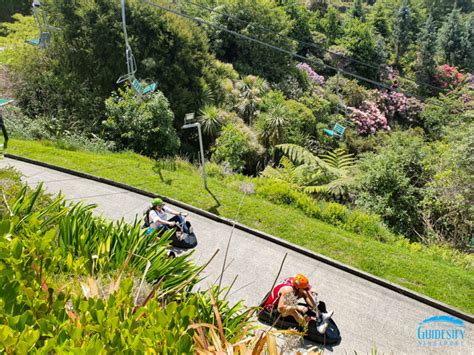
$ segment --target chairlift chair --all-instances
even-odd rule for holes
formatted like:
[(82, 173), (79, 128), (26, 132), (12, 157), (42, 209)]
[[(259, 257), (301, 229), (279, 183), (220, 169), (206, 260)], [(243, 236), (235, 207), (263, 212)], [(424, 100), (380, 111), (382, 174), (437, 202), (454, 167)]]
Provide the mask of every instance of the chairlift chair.
[(52, 27), (49, 25), (46, 12), (43, 6), (41, 5), (39, 0), (34, 0), (32, 5), (34, 17), (39, 28), (40, 33), (38, 38), (26, 40), (25, 42), (29, 44), (43, 48), (47, 47), (49, 45), (51, 37), (51, 31)]
[(14, 102), (14, 100), (10, 99), (0, 99), (0, 107), (5, 106), (9, 104)]
[(126, 28), (125, 4), (125, 0), (121, 0), (122, 20), (122, 24), (125, 42), (126, 50), (127, 74), (120, 77), (115, 83), (120, 83), (128, 81), (137, 94), (141, 96), (146, 95), (155, 91), (157, 87), (157, 84), (153, 82), (144, 86), (141, 83), (135, 76), (137, 69), (136, 61), (131, 48), (128, 41), (128, 36)]
[(342, 138), (346, 129), (347, 128), (337, 123), (333, 126), (335, 127), (331, 130), (329, 129), (323, 129), (324, 133), (332, 137), (340, 139), (341, 138)]

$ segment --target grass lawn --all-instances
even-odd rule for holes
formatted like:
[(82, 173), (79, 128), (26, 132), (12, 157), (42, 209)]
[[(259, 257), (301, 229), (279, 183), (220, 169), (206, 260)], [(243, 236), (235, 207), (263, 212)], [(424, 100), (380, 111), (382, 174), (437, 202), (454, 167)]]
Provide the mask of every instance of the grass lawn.
[[(474, 313), (474, 274), (471, 267), (461, 266), (426, 249), (417, 250), (404, 245), (383, 243), (366, 236), (348, 232), (316, 219), (306, 216), (303, 212), (296, 208), (274, 204), (256, 195), (249, 195), (246, 199), (243, 207), (245, 211), (239, 218), (239, 222), (266, 232), (375, 275), (451, 305), (470, 313)], [(12, 140), (8, 147), (10, 153), (107, 178), (173, 198), (204, 209), (224, 217), (233, 218), (237, 210), (242, 194), (239, 190), (239, 185), (245, 178), (237, 176), (223, 178), (209, 177), (208, 183), (211, 193), (205, 191), (202, 186), (202, 180), (197, 170), (188, 164), (178, 162), (174, 168), (162, 167), (160, 175), (156, 172), (154, 160), (132, 153), (107, 153), (101, 154), (82, 151), (72, 151), (59, 149), (48, 143), (28, 141)], [(280, 217), (285, 215), (285, 220), (298, 221), (295, 223), (284, 223)]]

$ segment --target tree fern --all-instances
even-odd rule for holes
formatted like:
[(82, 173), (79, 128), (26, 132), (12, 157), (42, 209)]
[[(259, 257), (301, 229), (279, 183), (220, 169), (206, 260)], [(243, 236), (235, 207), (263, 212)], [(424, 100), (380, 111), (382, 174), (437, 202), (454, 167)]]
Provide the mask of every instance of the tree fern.
[(294, 144), (282, 144), (275, 147), (281, 150), (284, 154), (288, 156), (290, 160), (298, 164), (307, 164), (307, 165), (321, 168), (337, 175), (338, 175), (338, 171), (332, 167), (323, 160), (313, 154), (312, 152), (305, 148)]
[(346, 153), (343, 148), (339, 148), (331, 152), (327, 152), (319, 157), (330, 166), (336, 169), (343, 170), (347, 170), (351, 168), (355, 165), (356, 160), (353, 155), (354, 154)]
[[(344, 149), (339, 148), (332, 152), (328, 152), (320, 157), (318, 157), (304, 147), (292, 144), (285, 144), (277, 146), (292, 162), (302, 165), (294, 168), (294, 171), (303, 166), (306, 171), (311, 171), (315, 179), (323, 174), (331, 181), (326, 183), (313, 185), (303, 184), (303, 191), (309, 194), (317, 195), (320, 194), (325, 194), (340, 198), (347, 195), (349, 187), (352, 185), (355, 179), (353, 175), (352, 169), (355, 165), (356, 161), (352, 154), (346, 153)], [(298, 179), (299, 185), (301, 189), (303, 179)]]
[(272, 166), (267, 166), (261, 174), (261, 176), (272, 179), (282, 181), (288, 183), (299, 190), (299, 183), (298, 172), (297, 168), (287, 157), (283, 157), (280, 161), (280, 167), (276, 168), (270, 167)]

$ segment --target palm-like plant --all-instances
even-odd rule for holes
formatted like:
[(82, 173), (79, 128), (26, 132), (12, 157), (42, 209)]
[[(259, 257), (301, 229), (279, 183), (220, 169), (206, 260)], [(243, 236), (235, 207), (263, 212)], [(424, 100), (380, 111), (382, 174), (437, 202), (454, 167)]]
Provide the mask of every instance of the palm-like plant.
[(201, 122), (204, 131), (208, 136), (213, 137), (217, 136), (218, 133), (222, 127), (225, 121), (225, 112), (219, 108), (215, 106), (211, 105), (205, 105), (200, 111), (199, 121)]
[(275, 180), (289, 184), (292, 188), (298, 190), (302, 191), (305, 185), (312, 182), (320, 180), (322, 177), (321, 171), (316, 169), (316, 171), (309, 169), (307, 165), (296, 165), (287, 157), (285, 156), (280, 159), (280, 165), (277, 169), (270, 166), (266, 167), (261, 174), (261, 176), (270, 179)]
[(267, 113), (262, 113), (260, 118), (261, 118), (259, 130), (259, 134), (260, 138), (264, 145), (268, 147), (275, 146), (283, 142), (285, 135), (285, 131), (288, 125), (289, 117), (288, 113), (283, 104), (277, 104), (271, 108), (271, 110)]
[(94, 205), (85, 206), (81, 203), (71, 204), (65, 202), (61, 196), (55, 198), (46, 206), (37, 207), (39, 198), (44, 192), (40, 184), (31, 194), (26, 187), (21, 190), (11, 207), (9, 215), (1, 217), (0, 221), (12, 221), (12, 230), (20, 236), (26, 226), (34, 225), (37, 234), (51, 231), (57, 254), (66, 259), (83, 258), (85, 268), (92, 274), (98, 271), (108, 272), (119, 269), (126, 261), (130, 268), (142, 273), (147, 264), (152, 263), (146, 276), (148, 282), (155, 282), (162, 279), (161, 285), (162, 289), (172, 289), (180, 285), (189, 283), (191, 287), (197, 280), (196, 274), (200, 268), (192, 265), (189, 255), (185, 255), (175, 258), (168, 258), (166, 249), (169, 244), (169, 233), (158, 239), (153, 235), (146, 236), (140, 226), (140, 221), (136, 220), (133, 224), (129, 224), (122, 220), (115, 222), (109, 222), (93, 214)]
[[(341, 147), (332, 152), (328, 152), (318, 157), (306, 148), (297, 145), (289, 144), (277, 145), (288, 157), (291, 161), (297, 164), (305, 171), (309, 171), (313, 178), (305, 181), (300, 179), (300, 185), (305, 192), (309, 194), (328, 194), (340, 198), (348, 194), (348, 189), (353, 183), (355, 178), (353, 172), (353, 168), (355, 164), (355, 159), (352, 154), (348, 154)], [(322, 184), (312, 185), (310, 181), (320, 180), (320, 176), (324, 176), (327, 182)]]
[(244, 77), (241, 81), (237, 82), (235, 86), (238, 91), (238, 102), (236, 108), (238, 112), (247, 122), (251, 124), (253, 119), (256, 115), (258, 111), (258, 106), (261, 101), (261, 97), (268, 91), (269, 87), (268, 83), (262, 78), (253, 75), (249, 75)]
[(336, 197), (341, 197), (347, 195), (349, 187), (354, 184), (355, 177), (353, 173), (353, 168), (356, 161), (353, 154), (346, 153), (343, 148), (339, 148), (331, 152), (327, 152), (321, 156), (321, 159), (332, 168), (337, 170), (336, 178), (326, 184), (318, 186), (309, 186), (305, 188), (305, 192), (310, 193), (323, 193), (330, 194)]

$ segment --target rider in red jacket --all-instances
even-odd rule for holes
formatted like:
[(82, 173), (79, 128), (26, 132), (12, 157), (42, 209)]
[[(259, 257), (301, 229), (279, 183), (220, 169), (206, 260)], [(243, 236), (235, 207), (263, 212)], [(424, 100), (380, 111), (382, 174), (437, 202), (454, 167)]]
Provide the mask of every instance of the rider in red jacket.
[[(316, 302), (312, 295), (317, 295), (313, 287), (309, 284), (309, 280), (303, 275), (297, 273), (294, 277), (287, 278), (275, 286), (264, 303), (263, 307), (271, 313), (275, 313), (284, 317), (293, 317), (303, 327), (306, 323), (312, 320), (316, 320), (320, 323), (317, 328), (318, 332), (324, 334), (328, 325), (327, 320), (331, 318), (334, 312), (332, 311), (326, 313), (322, 313), (318, 310)], [(288, 298), (298, 299), (303, 298), (306, 305), (298, 304), (289, 304)]]

